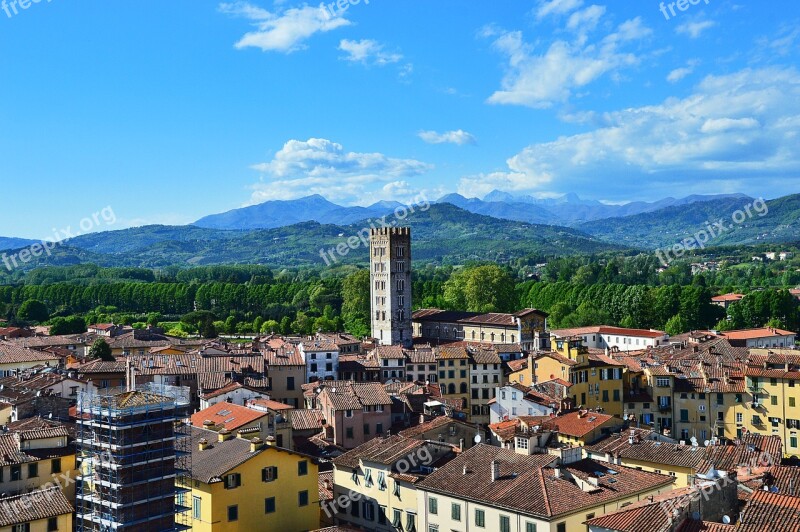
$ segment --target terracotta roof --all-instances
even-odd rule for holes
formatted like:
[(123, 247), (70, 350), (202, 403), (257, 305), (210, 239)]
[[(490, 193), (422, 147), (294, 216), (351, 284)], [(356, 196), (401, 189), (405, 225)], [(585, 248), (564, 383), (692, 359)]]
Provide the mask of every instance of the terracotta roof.
[(739, 340), (756, 339), (765, 337), (788, 336), (796, 336), (795, 332), (780, 329), (770, 328), (756, 328), (750, 329), (719, 332), (721, 335), (730, 340)]
[(359, 383), (349, 382), (336, 386), (330, 386), (325, 382), (321, 394), (325, 394), (335, 410), (351, 410), (363, 408), (364, 406), (387, 405), (391, 405), (392, 401), (381, 383)]
[(427, 348), (429, 349), (419, 348), (407, 352), (408, 358), (408, 364), (432, 364), (436, 362), (436, 357), (433, 349)]
[(502, 360), (497, 351), (492, 348), (478, 347), (470, 347), (466, 348), (471, 357), (471, 362), (474, 364), (501, 364)]
[(552, 418), (544, 423), (543, 427), (572, 437), (581, 438), (588, 434), (599, 426), (604, 424), (613, 419), (613, 416), (596, 412), (576, 411), (558, 417)]
[(406, 357), (403, 347), (399, 345), (395, 345), (387, 346), (377, 346), (372, 352), (373, 355), (380, 359), (397, 359), (404, 360)]
[(517, 417), (509, 420), (503, 421), (489, 425), (489, 429), (494, 433), (499, 440), (505, 442), (511, 440), (517, 432), (517, 429), (520, 425), (520, 421)]
[(292, 406), (276, 401), (269, 399), (253, 399), (247, 402), (249, 406), (256, 406), (266, 408), (271, 410), (278, 411), (293, 410), (294, 408)]
[(57, 362), (60, 358), (52, 354), (32, 349), (21, 347), (15, 344), (3, 341), (0, 341), (0, 364), (10, 364), (36, 362)]
[(635, 460), (657, 464), (661, 464), (687, 468), (694, 468), (706, 459), (705, 449), (701, 447), (694, 448), (690, 445), (680, 445), (646, 439), (649, 432), (636, 433), (633, 444), (629, 444), (629, 431), (624, 431), (618, 436), (614, 435), (594, 445), (587, 447), (588, 451), (603, 453), (610, 453), (624, 459)]
[(744, 294), (731, 293), (727, 293), (729, 294), (725, 294), (712, 297), (712, 302), (729, 302), (738, 301), (744, 298)]
[(345, 467), (351, 469), (358, 468), (361, 460), (388, 465), (408, 456), (428, 444), (428, 442), (399, 435), (393, 435), (386, 438), (376, 437), (334, 459), (333, 462), (336, 467)]
[(586, 524), (592, 527), (602, 528), (619, 532), (649, 532), (671, 530), (672, 518), (669, 510), (685, 511), (691, 501), (691, 497), (694, 492), (694, 486), (670, 491), (664, 494), (633, 503), (615, 512), (588, 520)]
[[(555, 462), (555, 457), (548, 455), (523, 455), (507, 449), (480, 444), (473, 447), (435, 471), (417, 485), (418, 489), (454, 497), (549, 520), (553, 518), (619, 500), (631, 498), (637, 494), (669, 486), (674, 482), (671, 477), (591, 460), (582, 460), (561, 467), (561, 478), (556, 477), (554, 470), (547, 466)], [(499, 465), (499, 477), (493, 481), (491, 477), (492, 461)], [(585, 490), (580, 487), (579, 482), (584, 485), (596, 484), (595, 488)], [(594, 475), (598, 472), (605, 472), (601, 479)], [(612, 466), (614, 473), (606, 473)]]
[(751, 497), (742, 512), (738, 526), (737, 532), (763, 532), (767, 530), (772, 530), (784, 532), (795, 532), (800, 531), (800, 497), (762, 491), (755, 491)]
[(468, 355), (465, 347), (458, 347), (442, 346), (435, 349), (436, 354), (438, 359), (469, 359), (469, 355)]
[(321, 429), (322, 423), (325, 419), (324, 415), (321, 410), (313, 409), (299, 409), (297, 410), (292, 410), (289, 414), (293, 430), (300, 431)]
[(528, 359), (526, 358), (516, 360), (510, 361), (507, 364), (511, 372), (516, 372), (528, 368)]
[(328, 471), (326, 472), (319, 472), (318, 485), (318, 495), (320, 501), (329, 501), (333, 499), (334, 491), (333, 492), (334, 481), (333, 477), (334, 475), (333, 471)]
[(71, 514), (74, 510), (59, 487), (55, 486), (48, 489), (40, 489), (20, 495), (0, 499), (0, 526), (7, 527), (17, 524), (36, 521), (67, 514)]
[(192, 415), (191, 420), (192, 425), (196, 427), (204, 427), (204, 421), (213, 421), (216, 428), (224, 428), (232, 431), (251, 423), (267, 415), (266, 413), (230, 403), (222, 402), (211, 406)]
[(424, 435), (427, 431), (435, 430), (442, 427), (446, 427), (452, 424), (461, 425), (473, 430), (477, 430), (477, 426), (445, 416), (440, 416), (434, 418), (430, 421), (411, 427), (400, 432), (399, 434), (404, 437), (415, 438)]
[(557, 337), (566, 337), (581, 336), (589, 334), (603, 334), (633, 337), (656, 338), (664, 337), (666, 333), (662, 331), (658, 331), (641, 329), (624, 328), (599, 325), (601, 326), (592, 326), (573, 328), (551, 330), (551, 334)]

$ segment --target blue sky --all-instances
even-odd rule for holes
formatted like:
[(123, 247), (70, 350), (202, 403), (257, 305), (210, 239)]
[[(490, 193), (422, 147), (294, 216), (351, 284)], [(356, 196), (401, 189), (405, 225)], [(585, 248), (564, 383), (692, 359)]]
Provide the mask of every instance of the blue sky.
[(317, 192), (340, 204), (369, 204), (382, 199), (406, 200), (422, 192), (431, 200), (451, 191), (478, 198), (495, 189), (544, 197), (574, 192), (585, 198), (618, 202), (702, 193), (741, 192), (771, 198), (800, 191), (800, 73), (797, 62), (800, 39), (800, 3), (745, 0), (685, 0), (684, 11), (651, 1), (593, 3), (588, 0), (470, 2), (451, 0), (362, 1), (335, 13), (295, 1), (218, 3), (209, 1), (121, 2), (42, 0), (26, 8), (0, 9), (0, 173), (3, 184), (0, 235), (40, 238), (111, 205), (117, 216), (117, 227), (155, 223), (190, 223), (202, 216), (270, 199), (290, 199)]

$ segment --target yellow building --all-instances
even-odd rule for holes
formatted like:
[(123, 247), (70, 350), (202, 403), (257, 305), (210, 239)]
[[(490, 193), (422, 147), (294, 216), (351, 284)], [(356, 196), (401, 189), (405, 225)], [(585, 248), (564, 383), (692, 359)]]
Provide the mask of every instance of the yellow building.
[[(0, 435), (0, 448), (6, 450), (5, 458), (0, 465), (0, 490), (10, 496), (56, 485), (60, 486), (68, 501), (75, 502), (75, 487), (74, 480), (77, 476), (74, 449), (69, 445), (67, 429), (63, 425), (36, 418), (32, 418), (10, 424), (8, 433)], [(15, 449), (13, 454), (7, 451)]]
[(508, 377), (509, 382), (530, 386), (537, 383), (546, 382), (558, 378), (569, 382), (571, 368), (577, 365), (577, 361), (573, 359), (568, 358), (557, 352), (548, 352), (535, 355), (531, 354), (528, 358), (512, 361), (508, 363), (511, 372)]
[(369, 530), (384, 532), (420, 530), (418, 520), (421, 509), (417, 507), (416, 483), (425, 478), (433, 469), (434, 463), (438, 466), (455, 457), (454, 448), (448, 444), (422, 440), (397, 435), (387, 438), (377, 438), (369, 441), (333, 460), (334, 468), (334, 492), (332, 502), (322, 508), (324, 517), (338, 523), (345, 523)]
[(574, 385), (569, 389), (573, 396), (574, 403), (580, 407), (594, 409), (621, 418), (624, 412), (623, 395), (623, 377), (626, 365), (616, 361), (605, 355), (585, 352), (578, 352), (577, 357), (578, 364), (571, 368), (570, 380)]
[(435, 354), (437, 359), (439, 376), (438, 381), (442, 394), (447, 399), (460, 401), (463, 410), (469, 413), (470, 383), (470, 357), (465, 347), (440, 347), (435, 349)]
[(63, 532), (73, 532), (73, 508), (62, 492), (58, 487), (52, 487), (14, 496), (0, 499), (0, 532), (50, 532), (54, 531)]
[(319, 528), (318, 477), (318, 465), (308, 456), (274, 446), (274, 441), (263, 442), (257, 438), (251, 441), (203, 429), (192, 428), (192, 486), (181, 486), (189, 489), (178, 496), (178, 503), (189, 507), (192, 530), (201, 532), (230, 531), (250, 532), (265, 531), (297, 532)]
[(800, 372), (771, 369), (757, 369), (747, 368), (746, 378), (749, 401), (745, 402), (745, 410), (741, 415), (736, 414), (736, 421), (744, 422), (738, 430), (758, 434), (780, 436), (784, 443), (784, 457), (800, 456), (798, 441), (800, 430), (800, 419), (799, 392)]

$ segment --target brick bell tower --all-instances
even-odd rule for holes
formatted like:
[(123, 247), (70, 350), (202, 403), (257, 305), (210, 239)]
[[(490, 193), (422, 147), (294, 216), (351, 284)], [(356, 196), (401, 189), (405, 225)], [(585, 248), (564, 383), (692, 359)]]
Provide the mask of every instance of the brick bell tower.
[(377, 339), (380, 345), (400, 345), (412, 347), (412, 325), (411, 320), (412, 310), (411, 261), (411, 229), (407, 227), (372, 229), (370, 233), (370, 264), (371, 326), (372, 336)]

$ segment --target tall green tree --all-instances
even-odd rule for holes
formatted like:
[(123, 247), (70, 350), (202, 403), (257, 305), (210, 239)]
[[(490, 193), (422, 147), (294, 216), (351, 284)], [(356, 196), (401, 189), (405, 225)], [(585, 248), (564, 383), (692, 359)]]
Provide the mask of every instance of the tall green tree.
[(49, 313), (46, 305), (41, 301), (34, 299), (28, 299), (21, 304), (17, 312), (17, 317), (19, 320), (39, 323), (47, 321), (49, 317)]
[(346, 331), (358, 337), (368, 336), (371, 332), (370, 321), (370, 272), (366, 270), (360, 270), (346, 277), (342, 285), (342, 311), (341, 315), (344, 327)]
[(115, 358), (113, 357), (111, 348), (104, 338), (100, 338), (95, 341), (90, 348), (88, 354), (89, 358), (94, 359), (99, 359), (105, 361), (115, 361)]

